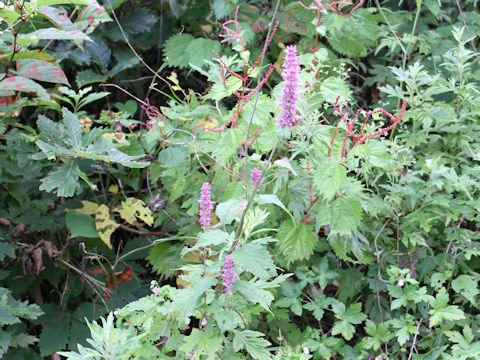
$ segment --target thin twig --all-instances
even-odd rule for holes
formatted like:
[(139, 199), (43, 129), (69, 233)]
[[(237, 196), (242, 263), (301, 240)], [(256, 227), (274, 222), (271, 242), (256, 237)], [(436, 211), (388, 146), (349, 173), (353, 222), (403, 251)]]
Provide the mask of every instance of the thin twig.
[(164, 236), (174, 236), (174, 235), (167, 232), (162, 231), (144, 232), (139, 230), (133, 229), (125, 225), (121, 224), (120, 223), (119, 227), (124, 230), (138, 235), (145, 236), (155, 236), (159, 235)]
[(145, 106), (146, 106), (150, 105), (148, 104), (121, 87), (115, 84), (100, 84), (101, 86), (106, 87), (113, 87), (117, 88), (125, 93), (134, 99), (138, 102)]
[(419, 329), (423, 321), (423, 318), (420, 318), (420, 320), (417, 326), (416, 331), (411, 347), (409, 355), (408, 360), (412, 360), (411, 359), (413, 355), (413, 350), (415, 347), (419, 331)]

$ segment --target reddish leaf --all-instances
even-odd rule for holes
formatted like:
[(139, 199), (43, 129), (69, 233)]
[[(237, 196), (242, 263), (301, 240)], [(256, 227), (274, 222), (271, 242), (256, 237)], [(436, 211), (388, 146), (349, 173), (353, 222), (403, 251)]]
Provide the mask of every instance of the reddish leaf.
[(11, 95), (12, 90), (22, 92), (35, 93), (39, 96), (47, 96), (46, 90), (40, 85), (32, 80), (24, 77), (18, 76), (10, 76), (1, 81), (0, 82), (0, 96), (6, 96)]
[(17, 70), (15, 74), (23, 77), (37, 80), (42, 81), (54, 83), (59, 83), (69, 85), (68, 81), (65, 74), (61, 68), (55, 65), (48, 62), (32, 59), (24, 59), (17, 61)]

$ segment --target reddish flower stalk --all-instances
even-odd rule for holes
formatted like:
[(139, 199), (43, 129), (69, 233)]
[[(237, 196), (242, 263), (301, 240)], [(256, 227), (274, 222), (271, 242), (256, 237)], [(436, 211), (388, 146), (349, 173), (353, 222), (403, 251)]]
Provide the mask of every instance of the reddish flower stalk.
[[(338, 96), (334, 104), (334, 108), (339, 114), (341, 119), (343, 120), (347, 127), (346, 133), (342, 143), (341, 155), (344, 159), (347, 155), (346, 150), (347, 141), (350, 136), (353, 139), (349, 150), (356, 146), (360, 145), (368, 139), (389, 131), (397, 126), (403, 118), (406, 108), (407, 103), (404, 99), (399, 113), (396, 117), (384, 109), (380, 109), (373, 111), (368, 111), (364, 122), (360, 130), (357, 134), (354, 134), (354, 126), (361, 111), (366, 112), (362, 109), (359, 109), (356, 113), (353, 119), (349, 122), (345, 116), (345, 115), (338, 106), (338, 102), (341, 96)], [(392, 121), (391, 125), (369, 134), (362, 134), (367, 122), (373, 114), (376, 114), (381, 113), (388, 117)], [(331, 141), (328, 157), (330, 157), (333, 145), (338, 131), (338, 126), (334, 131)]]

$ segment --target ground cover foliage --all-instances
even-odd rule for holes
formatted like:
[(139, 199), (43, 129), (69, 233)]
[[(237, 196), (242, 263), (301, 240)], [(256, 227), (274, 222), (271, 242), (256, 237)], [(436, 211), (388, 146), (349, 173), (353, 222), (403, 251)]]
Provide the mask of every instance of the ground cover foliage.
[(480, 59), (477, 53), (480, 18), (477, 0), (356, 1), (172, 0), (168, 1), (82, 0), (4, 0), (0, 7), (0, 357), (6, 359), (299, 359), (476, 359), (480, 357), (478, 298), (479, 258)]

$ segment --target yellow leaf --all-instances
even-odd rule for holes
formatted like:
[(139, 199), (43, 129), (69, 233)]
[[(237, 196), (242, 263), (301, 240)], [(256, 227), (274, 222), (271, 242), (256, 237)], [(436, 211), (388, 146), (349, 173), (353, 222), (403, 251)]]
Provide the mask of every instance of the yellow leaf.
[(110, 185), (108, 189), (109, 193), (116, 194), (117, 194), (119, 189), (118, 185)]
[(81, 202), (83, 206), (82, 208), (74, 209), (69, 209), (69, 211), (72, 211), (77, 213), (82, 214), (90, 215), (95, 214), (98, 208), (98, 204), (88, 201), (81, 201)]
[(130, 224), (134, 225), (136, 220), (139, 219), (149, 226), (153, 225), (153, 217), (150, 209), (145, 205), (143, 201), (133, 198), (127, 198), (121, 205), (116, 207), (114, 211), (118, 212), (122, 218)]
[(110, 219), (109, 208), (105, 205), (101, 204), (98, 208), (95, 214), (96, 228), (97, 232), (98, 232), (101, 239), (109, 248), (113, 248), (110, 241), (111, 234), (120, 226)]

